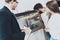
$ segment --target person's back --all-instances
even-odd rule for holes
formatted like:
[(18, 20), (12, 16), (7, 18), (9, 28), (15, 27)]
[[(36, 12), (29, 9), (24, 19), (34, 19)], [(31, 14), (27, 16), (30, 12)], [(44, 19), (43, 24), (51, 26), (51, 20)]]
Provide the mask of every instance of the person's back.
[(59, 33), (60, 29), (60, 13), (57, 2), (55, 1), (48, 1), (50, 2), (46, 2), (48, 3), (46, 4), (50, 13), (52, 14), (47, 24), (48, 31), (50, 32), (51, 36), (50, 40), (60, 40), (60, 31)]
[[(22, 32), (21, 31), (18, 24), (16, 19), (13, 13), (11, 13), (11, 12), (5, 5), (0, 11), (0, 20), (1, 18), (0, 23), (0, 40), (24, 40), (25, 34), (26, 33)], [(8, 1), (9, 1), (10, 0), (8, 0)], [(14, 0), (14, 2), (15, 2), (15, 1)], [(14, 9), (14, 8), (13, 7), (13, 9)]]
[(59, 34), (60, 34), (59, 30), (60, 32), (60, 21), (59, 23), (60, 19), (60, 14), (56, 13), (57, 14), (52, 14), (50, 20), (48, 21), (48, 25), (47, 25), (49, 29), (50, 33), (52, 36), (53, 37), (56, 39), (58, 38), (59, 40), (60, 36)]

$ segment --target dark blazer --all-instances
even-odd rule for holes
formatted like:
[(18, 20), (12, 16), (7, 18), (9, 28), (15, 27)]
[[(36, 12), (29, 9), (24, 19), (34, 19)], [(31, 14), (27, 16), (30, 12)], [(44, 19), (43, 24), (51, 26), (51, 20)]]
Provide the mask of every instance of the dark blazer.
[(13, 13), (12, 14), (8, 8), (4, 6), (0, 11), (0, 40), (24, 40), (25, 34), (26, 33), (22, 32), (21, 31), (18, 24), (16, 19)]

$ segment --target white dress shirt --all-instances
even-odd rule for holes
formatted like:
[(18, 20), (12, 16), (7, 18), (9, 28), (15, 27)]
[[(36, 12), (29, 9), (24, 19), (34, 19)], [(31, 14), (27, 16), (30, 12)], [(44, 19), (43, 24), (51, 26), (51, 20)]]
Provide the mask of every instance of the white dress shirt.
[(45, 25), (46, 28), (48, 20), (47, 12), (45, 12), (41, 14), (42, 19)]
[(47, 24), (48, 29), (49, 27), (49, 33), (50, 31), (51, 37), (52, 37), (56, 39), (60, 40), (60, 14), (56, 13), (52, 14), (52, 15), (50, 19)]

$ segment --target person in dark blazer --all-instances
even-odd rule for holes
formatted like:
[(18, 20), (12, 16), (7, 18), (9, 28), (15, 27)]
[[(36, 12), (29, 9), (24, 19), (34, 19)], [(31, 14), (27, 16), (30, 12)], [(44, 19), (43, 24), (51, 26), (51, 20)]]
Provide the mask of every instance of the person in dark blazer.
[[(10, 11), (8, 7), (4, 6), (1, 10), (0, 8), (0, 40), (24, 40), (25, 34), (26, 33), (20, 31), (22, 30), (20, 29), (16, 19), (14, 14)], [(13, 10), (17, 7), (14, 5), (18, 2), (15, 0), (5, 0), (6, 3), (8, 3), (8, 5), (11, 5), (11, 9), (13, 9)], [(14, 7), (15, 7), (15, 8), (14, 9)]]

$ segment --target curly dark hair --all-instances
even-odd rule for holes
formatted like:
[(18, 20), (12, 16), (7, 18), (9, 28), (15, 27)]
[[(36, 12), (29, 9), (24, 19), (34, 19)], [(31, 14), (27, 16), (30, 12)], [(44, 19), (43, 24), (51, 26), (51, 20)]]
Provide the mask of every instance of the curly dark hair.
[(38, 4), (34, 5), (33, 9), (35, 10), (39, 10), (39, 8), (43, 8), (43, 7), (40, 3), (36, 3)]

